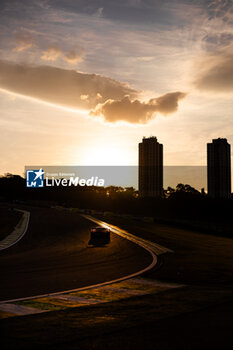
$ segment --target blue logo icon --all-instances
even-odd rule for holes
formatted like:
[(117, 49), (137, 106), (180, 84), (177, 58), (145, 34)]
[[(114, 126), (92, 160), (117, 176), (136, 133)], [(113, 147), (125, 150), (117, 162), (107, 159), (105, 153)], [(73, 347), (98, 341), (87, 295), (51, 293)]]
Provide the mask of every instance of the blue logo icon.
[(44, 187), (44, 172), (41, 168), (40, 170), (27, 170), (26, 173), (26, 187), (33, 187), (35, 188)]

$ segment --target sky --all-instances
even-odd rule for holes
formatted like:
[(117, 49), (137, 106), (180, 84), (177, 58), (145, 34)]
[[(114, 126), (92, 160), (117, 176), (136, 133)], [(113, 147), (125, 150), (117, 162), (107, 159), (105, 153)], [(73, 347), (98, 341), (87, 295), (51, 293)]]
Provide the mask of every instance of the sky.
[(52, 165), (138, 165), (138, 144), (144, 136), (155, 136), (164, 146), (164, 165), (206, 165), (206, 144), (219, 136), (227, 139), (233, 145), (233, 4), (231, 0), (92, 0), (0, 0), (0, 125), (1, 131), (0, 174), (9, 173), (23, 174), (25, 165), (35, 164)]

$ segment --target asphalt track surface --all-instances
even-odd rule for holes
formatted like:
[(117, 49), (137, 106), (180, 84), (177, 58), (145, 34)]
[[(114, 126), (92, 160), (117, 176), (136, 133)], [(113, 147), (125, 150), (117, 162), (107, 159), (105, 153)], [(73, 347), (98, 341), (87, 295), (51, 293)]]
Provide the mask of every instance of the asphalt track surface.
[(93, 223), (75, 213), (45, 208), (30, 208), (24, 207), (31, 213), (29, 226), (26, 234), (20, 242), (5, 251), (0, 252), (0, 301), (33, 296), (78, 288), (100, 283), (119, 278), (134, 273), (147, 267), (152, 261), (152, 257), (147, 251), (133, 243), (111, 232), (111, 241), (108, 245), (96, 247), (90, 246), (88, 244), (90, 237), (90, 228), (93, 227)]

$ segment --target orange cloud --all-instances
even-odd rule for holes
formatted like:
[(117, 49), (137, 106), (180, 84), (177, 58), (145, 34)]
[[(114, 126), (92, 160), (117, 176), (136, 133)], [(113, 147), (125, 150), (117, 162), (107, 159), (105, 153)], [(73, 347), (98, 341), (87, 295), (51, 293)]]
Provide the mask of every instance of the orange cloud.
[(66, 54), (63, 56), (64, 60), (71, 64), (74, 64), (78, 62), (81, 62), (86, 53), (86, 50), (84, 48), (77, 46), (75, 48), (70, 51)]
[(101, 104), (98, 104), (90, 113), (90, 115), (95, 116), (103, 116), (105, 120), (110, 122), (125, 121), (132, 123), (146, 123), (150, 120), (155, 117), (155, 113), (160, 113), (166, 115), (177, 111), (178, 107), (178, 101), (186, 96), (186, 94), (181, 92), (175, 92), (171, 93), (168, 93), (159, 97), (151, 99), (147, 102), (142, 102), (136, 99), (132, 100), (127, 96), (120, 100), (116, 100), (110, 99)]
[(110, 78), (94, 74), (81, 73), (74, 70), (63, 69), (49, 66), (35, 66), (24, 64), (18, 64), (4, 61), (0, 61), (0, 87), (9, 91), (23, 95), (33, 97), (51, 103), (71, 108), (91, 110), (90, 115), (94, 117), (99, 116), (103, 116), (105, 120), (110, 122), (125, 121), (132, 123), (145, 123), (155, 117), (155, 113), (168, 114), (172, 113), (177, 110), (179, 100), (187, 95), (181, 92), (173, 92), (151, 99), (147, 102), (143, 102), (136, 99), (139, 92), (131, 88), (127, 85)]
[(52, 61), (56, 61), (57, 60), (60, 55), (61, 57), (62, 52), (60, 48), (57, 46), (53, 46), (49, 47), (47, 50), (46, 49), (43, 53), (41, 57), (42, 60)]
[(41, 59), (47, 61), (55, 61), (60, 57), (61, 57), (67, 62), (70, 64), (75, 64), (82, 61), (86, 53), (86, 50), (83, 48), (79, 46), (76, 46), (71, 50), (67, 53), (64, 53), (60, 47), (56, 45), (46, 48), (48, 49), (42, 52)]
[(12, 62), (0, 61), (0, 87), (13, 92), (43, 100), (44, 101), (67, 107), (81, 109), (79, 108), (88, 109), (94, 108), (98, 103), (103, 102), (111, 98), (116, 99), (121, 99), (126, 95), (135, 96), (137, 92), (125, 84), (110, 78), (99, 75), (81, 73), (74, 70), (64, 69), (48, 66), (36, 66), (25, 64), (17, 64)]
[(34, 46), (35, 46), (34, 41), (32, 37), (32, 36), (20, 33), (17, 33), (16, 36), (18, 43), (17, 47), (14, 50), (14, 51), (19, 52), (25, 51), (26, 50)]

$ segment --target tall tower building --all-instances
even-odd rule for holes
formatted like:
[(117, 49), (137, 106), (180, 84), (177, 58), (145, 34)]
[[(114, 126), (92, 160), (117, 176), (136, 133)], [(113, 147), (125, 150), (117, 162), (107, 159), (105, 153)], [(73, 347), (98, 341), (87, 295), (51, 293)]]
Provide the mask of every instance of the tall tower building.
[(153, 137), (145, 138), (145, 136), (140, 144), (139, 142), (139, 197), (157, 197), (162, 195), (163, 187), (163, 145), (157, 142), (157, 138)]
[(219, 138), (217, 139), (213, 139), (212, 142), (207, 144), (207, 164), (208, 196), (215, 198), (230, 198), (231, 194), (231, 157), (230, 144), (228, 144), (227, 139), (223, 138)]

